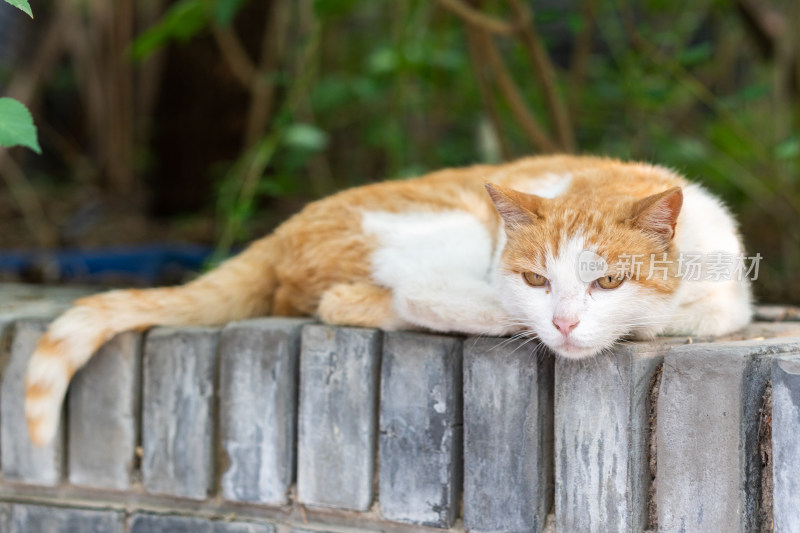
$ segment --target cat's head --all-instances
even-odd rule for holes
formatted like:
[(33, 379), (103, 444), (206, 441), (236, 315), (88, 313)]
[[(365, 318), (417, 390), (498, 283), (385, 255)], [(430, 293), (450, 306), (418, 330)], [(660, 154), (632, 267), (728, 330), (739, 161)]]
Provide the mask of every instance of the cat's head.
[(518, 325), (534, 333), (552, 350), (564, 357), (578, 359), (592, 356), (611, 346), (620, 338), (631, 333), (647, 336), (659, 332), (672, 311), (673, 294), (677, 289), (677, 251), (672, 242), (683, 198), (681, 189), (676, 187), (642, 199), (625, 196), (602, 195), (602, 199), (572, 194), (549, 199), (487, 184), (487, 189), (504, 223), (507, 240), (501, 258), (499, 283), (502, 303)]

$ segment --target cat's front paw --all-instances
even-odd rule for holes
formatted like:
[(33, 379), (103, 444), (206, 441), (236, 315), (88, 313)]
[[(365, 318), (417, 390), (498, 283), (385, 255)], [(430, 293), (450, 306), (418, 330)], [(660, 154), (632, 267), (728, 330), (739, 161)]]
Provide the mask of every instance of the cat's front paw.
[(438, 294), (424, 295), (413, 295), (400, 293), (395, 296), (394, 303), (398, 316), (407, 321), (433, 331), (479, 335), (504, 336), (520, 332), (525, 329), (511, 321), (503, 309), (493, 302), (482, 301), (479, 299), (455, 298), (451, 296), (447, 298), (437, 298)]
[(631, 340), (638, 341), (650, 341), (654, 339), (659, 333), (662, 328), (654, 328), (637, 328), (631, 331), (628, 336)]

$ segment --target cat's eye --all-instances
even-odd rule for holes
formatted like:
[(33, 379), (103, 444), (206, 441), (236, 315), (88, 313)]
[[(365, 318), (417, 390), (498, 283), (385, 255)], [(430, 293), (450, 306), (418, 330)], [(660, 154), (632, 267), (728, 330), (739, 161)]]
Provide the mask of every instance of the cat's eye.
[(546, 285), (548, 281), (545, 277), (539, 274), (531, 272), (523, 272), (522, 276), (524, 280), (529, 286), (534, 287), (542, 287)]
[(624, 280), (624, 278), (619, 276), (607, 275), (602, 277), (595, 280), (595, 283), (599, 288), (609, 290), (618, 288)]

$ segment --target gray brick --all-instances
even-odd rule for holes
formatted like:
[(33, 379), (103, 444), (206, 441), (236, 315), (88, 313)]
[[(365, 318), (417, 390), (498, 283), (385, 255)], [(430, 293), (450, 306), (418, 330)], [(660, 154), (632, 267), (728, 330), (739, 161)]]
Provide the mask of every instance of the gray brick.
[(217, 355), (218, 331), (210, 328), (184, 328), (180, 329), (156, 329), (147, 336), (143, 364), (142, 467), (143, 483), (148, 492), (194, 499), (204, 499), (213, 487), (214, 477), (213, 462), (214, 454), (215, 378)]
[(2, 357), (4, 361), (0, 391), (0, 458), (3, 475), (6, 479), (41, 485), (56, 485), (61, 481), (63, 440), (63, 431), (60, 426), (53, 442), (47, 446), (39, 448), (33, 446), (29, 440), (24, 411), (24, 378), (29, 360), (39, 339), (46, 328), (46, 322), (41, 320), (21, 320), (12, 325), (8, 334), (11, 343), (3, 342), (3, 350), (8, 350)]
[[(11, 342), (13, 335), (14, 325), (14, 321), (0, 319), (0, 472), (2, 468), (2, 423), (3, 419), (2, 412), (2, 383), (3, 377), (10, 360), (10, 354)], [(0, 529), (0, 532), (5, 530)]]
[(773, 480), (774, 484), (773, 503), (774, 530), (784, 533), (800, 533), (800, 479), (797, 475), (800, 471), (800, 447), (797, 442), (800, 435), (800, 356), (775, 358), (772, 370), (772, 418)]
[(447, 528), (452, 524), (458, 510), (460, 492), (462, 419), (461, 392), (462, 341), (458, 338), (407, 332), (396, 332), (385, 335), (381, 382), (379, 491), (381, 513), (386, 519), (435, 527)]
[(275, 533), (275, 528), (271, 525), (259, 523), (243, 522), (232, 522), (214, 521), (212, 525), (211, 533)]
[(244, 522), (234, 522), (214, 521), (212, 525), (211, 533), (275, 533), (275, 529), (272, 525), (260, 523)]
[(0, 502), (0, 532), (4, 533), (8, 533), (11, 531), (12, 511), (12, 504), (3, 502)]
[(138, 435), (141, 346), (141, 334), (130, 332), (119, 335), (104, 345), (88, 364), (75, 377), (70, 387), (68, 404), (69, 408), (69, 479), (72, 484), (91, 487), (123, 490), (129, 487), (132, 481)]
[[(323, 528), (325, 527), (321, 525), (322, 529), (291, 528), (290, 533), (336, 533), (335, 531)], [(384, 530), (367, 529), (348, 527), (346, 531), (349, 533), (383, 533), (386, 531)]]
[(11, 512), (10, 528), (2, 531), (9, 533), (124, 533), (124, 518), (120, 512), (48, 507), (36, 505), (13, 504)]
[(52, 319), (70, 308), (74, 300), (98, 292), (97, 287), (64, 286), (42, 285), (15, 283), (0, 283), (0, 322), (7, 321), (11, 322), (21, 319)]
[(206, 519), (169, 515), (161, 515), (140, 514), (132, 516), (129, 520), (129, 533), (211, 533), (211, 521)]
[(647, 450), (649, 441), (646, 399), (651, 381), (668, 347), (659, 343), (620, 344), (613, 350), (589, 360), (571, 360), (558, 357), (555, 367), (555, 455), (556, 481), (555, 498), (556, 520), (559, 530), (589, 532), (617, 532), (640, 531), (647, 525), (647, 495), (650, 484)]
[(752, 340), (767, 338), (792, 337), (800, 336), (800, 322), (796, 321), (787, 321), (783, 322), (754, 322), (749, 324), (745, 327), (723, 338), (713, 339), (702, 339), (706, 342), (715, 341), (729, 341)]
[(754, 320), (765, 321), (800, 321), (800, 308), (792, 306), (770, 305), (760, 305), (755, 307), (754, 314)]
[(770, 372), (772, 358), (777, 354), (797, 351), (800, 346), (795, 339), (778, 339), (682, 346), (673, 348), (666, 356), (658, 406), (657, 434), (658, 448), (657, 500), (659, 529), (665, 531), (705, 532), (712, 531), (750, 531), (755, 527), (761, 468), (758, 450), (759, 413)]
[(377, 399), (381, 333), (376, 330), (356, 328), (337, 328), (326, 326), (310, 325), (303, 330), (300, 377), (298, 452), (298, 500), (305, 504), (365, 511), (369, 508), (373, 499), (377, 421)]
[(541, 530), (552, 503), (553, 487), (553, 355), (533, 353), (538, 345), (529, 341), (491, 338), (476, 338), (465, 342), (464, 351), (464, 520), (467, 530), (478, 532), (533, 533)]
[(222, 331), (220, 343), (220, 414), (221, 446), (227, 457), (227, 468), (221, 478), (222, 495), (228, 500), (276, 504), (288, 503), (287, 492), (293, 481), (297, 384), (297, 371), (301, 328), (308, 320), (286, 319), (260, 319), (231, 324)]
[(129, 519), (129, 533), (274, 533), (275, 529), (272, 525), (260, 523), (242, 522), (212, 521), (207, 519), (168, 515), (137, 514)]

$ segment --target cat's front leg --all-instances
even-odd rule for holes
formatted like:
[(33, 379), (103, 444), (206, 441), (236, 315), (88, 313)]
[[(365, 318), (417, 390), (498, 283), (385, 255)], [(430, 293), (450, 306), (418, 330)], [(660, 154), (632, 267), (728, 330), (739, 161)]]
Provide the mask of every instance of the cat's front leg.
[(419, 282), (410, 286), (394, 288), (393, 304), (399, 318), (410, 323), (434, 331), (481, 335), (503, 336), (519, 332), (526, 329), (504, 310), (492, 286), (483, 280), (465, 279), (433, 280), (427, 282)]
[(632, 340), (639, 341), (651, 341), (655, 339), (660, 332), (664, 329), (664, 325), (653, 325), (651, 326), (645, 326), (632, 329), (627, 336)]
[(387, 330), (409, 329), (412, 325), (400, 318), (394, 308), (392, 302), (392, 290), (371, 283), (357, 282), (355, 283), (345, 283), (334, 285), (322, 294), (317, 310), (318, 317), (327, 324), (346, 326), (369, 327)]

